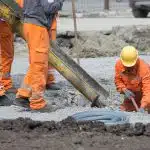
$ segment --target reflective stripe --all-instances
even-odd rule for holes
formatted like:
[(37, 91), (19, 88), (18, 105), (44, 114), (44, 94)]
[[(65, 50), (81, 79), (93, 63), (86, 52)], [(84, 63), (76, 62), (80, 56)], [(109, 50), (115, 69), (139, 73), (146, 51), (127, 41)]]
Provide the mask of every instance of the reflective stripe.
[(40, 91), (42, 92), (32, 92), (32, 96), (31, 96), (30, 100), (35, 99), (39, 99), (44, 96), (44, 91)]
[(0, 90), (3, 90), (4, 88), (4, 86), (2, 85), (0, 85)]
[(29, 91), (29, 92), (33, 90), (32, 89), (29, 85), (22, 83), (21, 86), (21, 88)]
[(38, 99), (44, 96), (44, 91), (37, 92), (33, 92), (31, 87), (29, 87), (31, 86), (23, 83), (22, 82), (21, 89), (24, 89), (30, 92), (32, 92), (32, 95), (30, 99), (32, 100), (33, 99)]
[(7, 78), (11, 77), (10, 73), (5, 73), (5, 75), (4, 73), (2, 77)]
[(5, 20), (1, 18), (0, 17), (0, 22), (5, 22)]
[[(142, 80), (142, 78), (137, 75), (138, 76), (136, 76), (131, 80), (135, 80), (139, 81), (139, 84)], [(125, 75), (126, 76), (128, 76), (123, 73), (120, 73), (120, 75), (123, 79)], [(130, 80), (130, 79), (129, 78), (129, 80)]]
[(0, 77), (4, 79), (6, 78), (10, 78), (11, 77), (10, 73), (0, 73)]
[(48, 0), (49, 4), (50, 3), (54, 2), (54, 0)]
[(54, 69), (50, 69), (49, 71), (48, 69), (48, 74), (54, 74), (55, 72), (55, 70)]

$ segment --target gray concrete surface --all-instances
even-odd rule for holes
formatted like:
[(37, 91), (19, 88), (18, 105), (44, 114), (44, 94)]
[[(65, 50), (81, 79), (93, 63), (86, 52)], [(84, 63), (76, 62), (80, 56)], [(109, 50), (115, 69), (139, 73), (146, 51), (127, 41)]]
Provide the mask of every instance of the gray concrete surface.
[[(78, 112), (81, 112), (87, 110), (91, 110), (91, 108), (87, 105), (83, 107), (81, 106), (70, 105), (63, 108), (58, 109), (53, 112), (46, 113), (32, 112), (33, 113), (24, 111), (24, 109), (16, 106), (6, 107), (0, 107), (0, 119), (14, 119), (20, 117), (24, 117), (24, 118), (28, 117), (34, 119), (32, 120), (51, 121), (49, 120), (59, 121), (65, 118)], [(107, 57), (105, 58), (81, 59), (81, 65), (91, 76), (97, 80), (102, 79), (107, 81), (111, 83), (107, 85), (106, 82), (102, 83), (103, 86), (106, 84), (105, 89), (106, 87), (106, 89), (110, 91), (110, 90), (114, 89), (113, 83), (114, 67), (115, 61), (119, 58), (115, 57)], [(16, 57), (13, 66), (12, 70), (12, 74), (20, 74), (20, 73), (24, 74), (26, 71), (28, 66), (27, 57), (23, 56), (25, 57)], [(129, 113), (129, 121), (134, 124), (136, 122), (150, 123), (150, 115), (138, 113)], [(57, 73), (57, 82), (62, 81), (64, 81), (65, 84), (67, 81)], [(150, 62), (150, 56), (142, 56), (142, 58), (148, 62)], [(63, 105), (63, 101), (65, 101), (65, 99), (62, 94), (60, 100)], [(119, 99), (111, 99), (112, 103), (116, 103)], [(117, 107), (113, 107), (113, 109), (117, 110)], [(64, 85), (62, 85), (62, 90), (64, 87)], [(47, 100), (51, 101), (51, 98)], [(69, 90), (69, 86), (68, 89), (66, 90)]]
[[(0, 107), (0, 119), (14, 119), (20, 117), (29, 117), (33, 119), (33, 120), (50, 121), (50, 120), (59, 121), (75, 113), (87, 110), (91, 110), (87, 101), (84, 97), (77, 93), (77, 91), (58, 73), (56, 73), (57, 80), (58, 84), (60, 81), (62, 89), (58, 92), (46, 91), (45, 96), (49, 103), (50, 104), (54, 103), (58, 107), (51, 110), (53, 111), (48, 113), (28, 112), (24, 111), (22, 108), (14, 106), (8, 107)], [(81, 66), (94, 78), (104, 87), (110, 92), (110, 99), (106, 101), (110, 107), (114, 109), (118, 109), (118, 107), (121, 102), (121, 96), (115, 91), (115, 87), (113, 81), (114, 69), (114, 65), (117, 57), (100, 57), (102, 58), (97, 58), (81, 59)], [(139, 25), (150, 25), (150, 19), (140, 19), (118, 18), (112, 18), (110, 19), (78, 19), (78, 31), (90, 31), (111, 30), (115, 26), (122, 25), (120, 26)], [(21, 54), (16, 56), (12, 69), (12, 75), (25, 74), (28, 67), (28, 56), (20, 53)], [(150, 122), (150, 115), (137, 113), (129, 113), (130, 121), (131, 123), (140, 122), (146, 123)], [(62, 32), (65, 31), (73, 31), (73, 24), (72, 19), (68, 19), (60, 18), (58, 25), (58, 30)], [(150, 56), (141, 56), (148, 62), (150, 62)], [(20, 80), (16, 79), (15, 81), (19, 86)], [(22, 49), (21, 45), (18, 46)], [(85, 104), (80, 105), (84, 102)]]
[[(96, 31), (107, 30), (111, 30), (113, 27), (118, 26), (123, 26), (140, 25), (148, 25), (150, 24), (150, 20), (149, 18), (145, 19), (126, 18), (78, 18), (77, 21), (77, 25), (78, 31)], [(61, 18), (59, 19), (58, 20), (58, 32), (69, 31), (74, 31), (73, 20), (70, 18)]]
[[(139, 51), (140, 54), (149, 54), (150, 52), (150, 27), (149, 25), (132, 25), (130, 26), (112, 26), (113, 30), (101, 30), (93, 31), (89, 29), (87, 30), (89, 31), (82, 31), (78, 32), (78, 56), (81, 58), (91, 58), (113, 56), (119, 55), (122, 48), (127, 45), (132, 45), (136, 47)], [(75, 42), (74, 31), (60, 31), (57, 36), (57, 40), (58, 46), (62, 48), (68, 55), (72, 57), (76, 57), (76, 49), (75, 51), (76, 46)], [(17, 37), (15, 39), (15, 54), (19, 56), (22, 55), (27, 54), (27, 48), (26, 44), (21, 38)], [(134, 22), (130, 22), (132, 23), (134, 24)]]

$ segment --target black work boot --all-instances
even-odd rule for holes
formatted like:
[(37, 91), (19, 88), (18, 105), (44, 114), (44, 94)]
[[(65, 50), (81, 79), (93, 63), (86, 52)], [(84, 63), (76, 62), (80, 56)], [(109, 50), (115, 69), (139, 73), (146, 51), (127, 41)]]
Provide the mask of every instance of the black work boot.
[(30, 103), (28, 98), (17, 98), (13, 101), (13, 105), (20, 106), (20, 107), (29, 108), (29, 105)]
[(14, 87), (9, 88), (8, 91), (7, 89), (5, 93), (8, 94), (12, 93), (16, 94), (17, 93), (17, 89)]
[(9, 99), (6, 95), (2, 95), (4, 96), (0, 96), (0, 106), (11, 106), (13, 102), (13, 101)]
[(61, 89), (59, 85), (55, 83), (51, 83), (53, 84), (47, 84), (46, 87), (47, 90), (60, 90)]

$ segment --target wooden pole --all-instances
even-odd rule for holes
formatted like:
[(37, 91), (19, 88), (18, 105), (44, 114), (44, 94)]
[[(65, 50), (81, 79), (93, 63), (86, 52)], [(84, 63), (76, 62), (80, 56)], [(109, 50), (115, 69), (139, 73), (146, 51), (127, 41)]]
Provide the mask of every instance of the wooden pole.
[(104, 0), (104, 8), (105, 10), (109, 10), (109, 0)]
[(77, 59), (77, 63), (80, 64), (79, 56), (78, 43), (77, 30), (77, 26), (76, 15), (76, 11), (75, 0), (72, 0), (72, 11), (73, 17), (74, 27), (75, 41), (75, 48)]

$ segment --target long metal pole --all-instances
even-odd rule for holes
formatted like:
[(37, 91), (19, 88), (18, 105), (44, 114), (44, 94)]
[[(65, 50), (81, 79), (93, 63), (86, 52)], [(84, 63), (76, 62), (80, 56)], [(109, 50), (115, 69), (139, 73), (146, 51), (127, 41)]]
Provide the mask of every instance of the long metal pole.
[(78, 43), (77, 30), (77, 26), (76, 15), (76, 11), (75, 0), (72, 0), (72, 11), (73, 17), (74, 27), (75, 41), (75, 48), (77, 59), (77, 63), (80, 64), (79, 56)]
[(138, 105), (136, 103), (134, 98), (131, 98), (131, 100), (137, 112), (139, 111)]
[(109, 0), (104, 0), (104, 8), (105, 10), (109, 10)]

